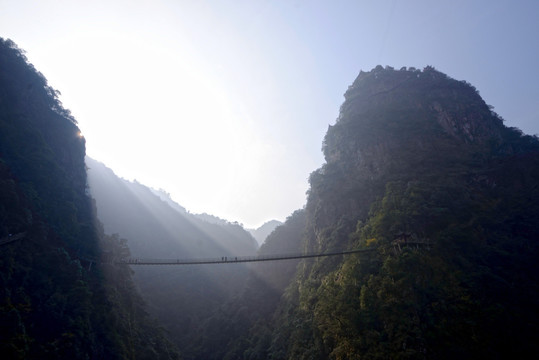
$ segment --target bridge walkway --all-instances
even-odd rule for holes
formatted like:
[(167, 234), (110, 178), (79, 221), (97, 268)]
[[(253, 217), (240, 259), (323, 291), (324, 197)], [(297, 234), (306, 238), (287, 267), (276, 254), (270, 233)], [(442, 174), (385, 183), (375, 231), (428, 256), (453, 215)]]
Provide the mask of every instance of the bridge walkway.
[(377, 250), (373, 248), (374, 249), (358, 249), (345, 251), (322, 253), (287, 254), (281, 255), (245, 256), (224, 256), (220, 258), (179, 259), (155, 259), (133, 258), (123, 259), (115, 262), (116, 264), (135, 265), (188, 265), (211, 264), (222, 264), (243, 263), (252, 262), (273, 261), (297, 259), (311, 258), (335, 256), (371, 252)]

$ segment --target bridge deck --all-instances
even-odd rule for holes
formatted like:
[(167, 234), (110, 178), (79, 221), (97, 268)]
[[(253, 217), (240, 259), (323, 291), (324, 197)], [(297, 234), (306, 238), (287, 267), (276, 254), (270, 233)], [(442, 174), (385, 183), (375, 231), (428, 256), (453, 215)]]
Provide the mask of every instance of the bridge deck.
[(210, 264), (221, 264), (240, 263), (285, 260), (333, 256), (367, 252), (371, 252), (377, 249), (354, 249), (356, 250), (342, 251), (338, 252), (320, 253), (293, 254), (281, 255), (251, 256), (242, 256), (238, 257), (232, 256), (226, 256), (219, 258), (184, 259), (152, 259), (134, 258), (124, 259), (116, 262), (117, 264), (134, 265), (187, 265)]

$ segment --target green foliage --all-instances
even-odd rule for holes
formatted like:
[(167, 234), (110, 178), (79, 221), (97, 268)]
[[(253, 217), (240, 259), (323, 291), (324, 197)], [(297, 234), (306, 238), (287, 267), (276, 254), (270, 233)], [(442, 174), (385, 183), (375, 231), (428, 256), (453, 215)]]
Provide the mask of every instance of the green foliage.
[(57, 92), (48, 85), (46, 79), (29, 64), (22, 52), (9, 40), (0, 39), (0, 62), (2, 71), (0, 77), (0, 154), (25, 195), (31, 201), (32, 207), (69, 245), (78, 251), (89, 252), (97, 244), (87, 244), (77, 240), (81, 238), (90, 239), (95, 236), (86, 232), (91, 230), (91, 208), (85, 194), (86, 178), (84, 163), (85, 144), (72, 116), (64, 109), (57, 96)]
[(321, 259), (302, 262), (273, 316), (271, 344), (266, 349), (267, 359), (461, 359), (525, 357), (538, 352), (539, 266), (535, 260), (539, 254), (539, 186), (539, 141), (516, 130), (505, 128), (501, 120), (480, 98), (476, 89), (464, 82), (456, 81), (429, 67), (422, 71), (378, 67), (369, 73), (362, 73), (349, 89), (337, 123), (329, 128), (323, 147), (327, 163), (310, 176), (311, 187), (306, 210), (305, 249), (322, 251), (341, 248), (376, 248), (375, 252), (351, 255), (340, 259)]
[(110, 342), (110, 346), (117, 349), (115, 356), (122, 359), (179, 359), (178, 355), (174, 345), (166, 338), (164, 332), (155, 321), (150, 318), (146, 310), (146, 305), (139, 294), (131, 278), (132, 270), (127, 266), (115, 264), (112, 260), (125, 258), (129, 256), (129, 251), (126, 239), (120, 239), (118, 235), (108, 236), (101, 233), (101, 248), (106, 260), (103, 264), (103, 273), (105, 281), (103, 311), (101, 315), (106, 322), (113, 322), (104, 335)]
[[(0, 357), (7, 359), (88, 359), (92, 358), (123, 359), (151, 358), (174, 359), (177, 355), (164, 339), (163, 334), (145, 315), (142, 303), (131, 283), (130, 274), (120, 269), (103, 269), (97, 260), (100, 254), (99, 241), (103, 236), (95, 227), (94, 209), (86, 192), (85, 147), (74, 120), (58, 99), (58, 93), (49, 86), (43, 76), (34, 69), (13, 42), (0, 39), (0, 244), (0, 353)], [(128, 325), (133, 332), (124, 331)], [(108, 251), (116, 254), (116, 248)]]
[[(539, 263), (539, 140), (503, 126), (502, 119), (485, 104), (473, 86), (450, 78), (431, 67), (421, 70), (378, 67), (360, 75), (347, 91), (338, 122), (329, 128), (323, 144), (326, 164), (311, 175), (307, 206), (274, 231), (262, 248), (260, 254), (364, 248), (375, 250), (367, 253), (278, 264), (263, 264), (259, 267), (209, 271), (189, 270), (176, 273), (137, 269), (136, 277), (151, 302), (151, 308), (174, 334), (185, 358), (216, 359), (431, 359), (524, 358), (539, 354)], [(11, 41), (0, 40), (0, 241), (4, 241), (0, 254), (0, 352), (2, 358), (19, 359), (37, 358), (176, 359), (178, 354), (149, 315), (132, 279), (131, 269), (100, 260), (126, 257), (130, 253), (125, 240), (95, 228), (94, 210), (85, 190), (84, 145), (73, 118), (58, 100), (58, 95)], [(234, 223), (227, 227), (204, 225), (190, 217), (182, 217), (139, 185), (115, 184), (111, 194), (134, 193), (125, 209), (104, 226), (120, 226), (137, 255), (158, 256), (160, 249), (146, 239), (163, 239), (167, 257), (200, 254), (235, 254), (253, 244)], [(15, 233), (17, 241), (6, 242)], [(181, 242), (173, 234), (182, 234)]]

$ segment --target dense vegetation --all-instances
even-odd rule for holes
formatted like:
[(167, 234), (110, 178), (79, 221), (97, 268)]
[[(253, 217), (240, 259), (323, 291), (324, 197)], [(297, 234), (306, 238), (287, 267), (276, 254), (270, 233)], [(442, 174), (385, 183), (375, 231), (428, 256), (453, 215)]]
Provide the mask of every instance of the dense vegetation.
[(178, 358), (176, 351), (165, 339), (161, 330), (149, 320), (141, 300), (133, 286), (129, 269), (101, 264), (102, 245), (109, 254), (118, 254), (127, 249), (120, 239), (104, 235), (102, 230), (96, 225), (92, 203), (87, 195), (84, 158), (85, 144), (74, 119), (58, 100), (58, 92), (51, 88), (44, 77), (27, 60), (23, 53), (12, 41), (0, 39), (0, 243), (0, 357), (7, 359), (72, 359), (95, 358), (119, 359), (154, 358)]
[[(241, 351), (231, 347), (222, 357), (254, 359), (440, 359), (515, 358), (538, 354), (539, 265), (536, 260), (539, 254), (539, 140), (503, 125), (503, 120), (486, 105), (471, 84), (452, 79), (430, 67), (423, 70), (378, 67), (369, 72), (362, 72), (346, 93), (339, 119), (328, 130), (323, 147), (326, 163), (310, 177), (311, 186), (305, 212), (305, 227), (295, 234), (306, 250), (323, 252), (337, 249), (372, 248), (373, 252), (337, 258), (326, 258), (301, 262), (293, 279), (268, 308), (275, 308), (271, 315), (264, 315), (242, 324), (242, 330), (231, 334), (230, 339), (243, 339)], [(229, 308), (242, 309), (250, 298), (247, 292)], [(266, 241), (268, 246), (284, 241), (276, 233)]]
[[(311, 174), (307, 205), (274, 230), (259, 250), (260, 254), (319, 252), (361, 248), (373, 251), (347, 256), (257, 264), (253, 266), (142, 268), (131, 269), (114, 264), (110, 259), (133, 257), (210, 257), (254, 254), (258, 245), (242, 228), (207, 215), (194, 216), (160, 192), (120, 179), (102, 165), (88, 158), (88, 180), (84, 161), (85, 145), (73, 117), (61, 104), (56, 93), (12, 41), (0, 39), (0, 357), (12, 359), (102, 358), (107, 359), (174, 359), (180, 357), (190, 359), (427, 359), (528, 358), (539, 353), (539, 140), (507, 126), (469, 83), (455, 80), (429, 66), (422, 70), (378, 68), (360, 74), (347, 91), (336, 125), (330, 126), (323, 143), (326, 164)], [(168, 330), (175, 345), (169, 342), (155, 321), (150, 319), (138, 287), (149, 304), (149, 310)], [(87, 180), (97, 205), (96, 209), (88, 195)]]

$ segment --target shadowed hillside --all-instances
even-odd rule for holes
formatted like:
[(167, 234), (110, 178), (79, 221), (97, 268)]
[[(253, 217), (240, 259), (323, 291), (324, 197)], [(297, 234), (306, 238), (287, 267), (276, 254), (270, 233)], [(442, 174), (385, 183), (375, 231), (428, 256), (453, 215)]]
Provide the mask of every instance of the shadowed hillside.
[(96, 221), (91, 201), (86, 192), (85, 141), (81, 136), (75, 120), (59, 101), (58, 92), (49, 86), (44, 76), (35, 69), (12, 41), (0, 39), (0, 357), (4, 359), (134, 359), (141, 358), (172, 359), (179, 358), (173, 346), (165, 340), (162, 332), (147, 316), (143, 302), (133, 287), (130, 273), (123, 268), (100, 262), (103, 248), (110, 254), (118, 254), (125, 249), (117, 238), (105, 236)]

